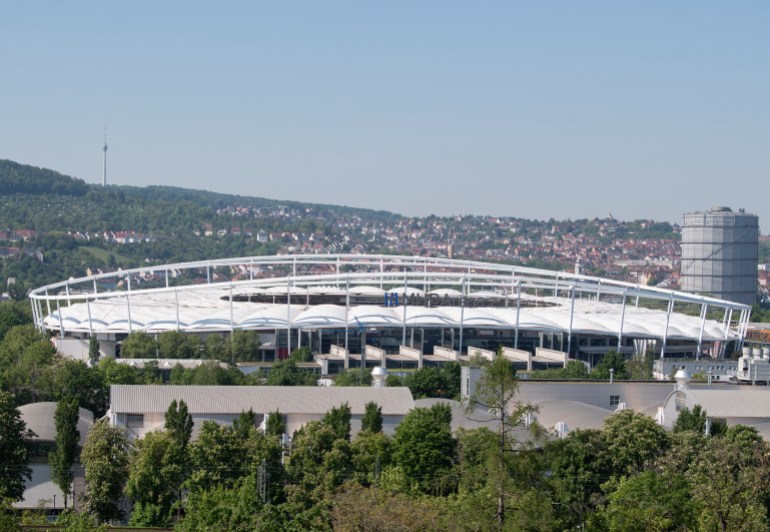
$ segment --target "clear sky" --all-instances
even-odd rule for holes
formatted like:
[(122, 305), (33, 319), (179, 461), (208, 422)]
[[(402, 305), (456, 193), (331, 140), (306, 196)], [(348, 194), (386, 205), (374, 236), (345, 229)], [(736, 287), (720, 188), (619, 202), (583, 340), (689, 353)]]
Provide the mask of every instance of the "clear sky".
[(147, 2), (2, 2), (0, 21), (0, 157), (53, 169), (94, 183), (101, 182), (101, 146), (105, 122), (108, 130), (108, 183), (134, 185), (162, 184), (254, 196), (390, 210), (407, 215), (484, 214), (542, 219), (591, 218), (611, 214), (620, 219), (651, 218), (681, 223), (681, 214), (723, 204), (758, 214), (765, 235), (770, 229), (767, 187), (770, 168), (770, 2), (571, 1), (438, 1)]

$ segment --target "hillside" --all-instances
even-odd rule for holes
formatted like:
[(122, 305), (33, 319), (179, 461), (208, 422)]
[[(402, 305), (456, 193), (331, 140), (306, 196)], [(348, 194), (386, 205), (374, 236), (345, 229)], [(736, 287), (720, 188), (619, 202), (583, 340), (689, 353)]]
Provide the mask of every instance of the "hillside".
[(323, 205), (226, 194), (167, 186), (136, 187), (111, 185), (106, 187), (88, 184), (81, 180), (50, 170), (0, 159), (0, 227), (32, 229), (39, 231), (55, 231), (64, 229), (70, 231), (157, 231), (173, 233), (192, 230), (207, 222), (215, 222), (219, 211), (232, 207), (251, 209), (270, 209), (279, 207), (334, 216), (355, 216), (380, 220), (397, 219), (397, 215), (388, 212), (331, 205)]

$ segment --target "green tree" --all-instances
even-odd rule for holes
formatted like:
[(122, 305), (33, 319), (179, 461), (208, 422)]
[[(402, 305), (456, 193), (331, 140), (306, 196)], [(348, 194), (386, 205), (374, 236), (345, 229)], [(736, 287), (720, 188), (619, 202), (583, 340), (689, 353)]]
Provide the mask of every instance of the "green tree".
[(445, 405), (438, 404), (428, 408), (416, 408), (410, 411), (396, 428), (393, 440), (393, 463), (404, 472), (408, 481), (424, 493), (445, 493), (455, 459), (456, 443), (451, 431), (451, 411), (447, 420)]
[(189, 334), (185, 334), (179, 331), (172, 330), (163, 332), (158, 336), (157, 345), (160, 358), (189, 359), (200, 358), (200, 341), (196, 335)]
[(93, 426), (87, 437), (81, 455), (81, 462), (85, 470), (85, 490), (81, 495), (83, 503), (82, 508), (90, 514), (100, 523), (122, 519), (125, 515), (119, 504), (125, 482), (128, 476), (128, 443), (124, 430), (118, 427), (111, 427), (107, 419), (100, 419)]
[(382, 432), (383, 423), (382, 408), (375, 402), (368, 402), (365, 406), (365, 411), (362, 420), (362, 430), (374, 433)]
[(78, 456), (78, 447), (80, 436), (77, 426), (79, 418), (79, 408), (75, 397), (67, 397), (58, 402), (54, 418), (56, 429), (56, 447), (49, 455), (49, 462), (51, 466), (52, 480), (61, 490), (64, 495), (64, 507), (67, 508), (67, 499), (72, 492), (73, 473), (72, 468)]
[(177, 499), (179, 487), (184, 476), (184, 451), (178, 439), (171, 432), (157, 431), (149, 433), (134, 442), (135, 448), (131, 454), (128, 479), (125, 490), (126, 494), (134, 504), (130, 523), (135, 526), (169, 526), (172, 522), (173, 506)]
[(631, 410), (623, 410), (605, 419), (604, 426), (608, 444), (607, 451), (614, 475), (619, 476), (637, 474), (644, 470), (645, 466), (668, 450), (670, 443), (667, 435), (664, 429), (648, 416)]
[(425, 367), (407, 376), (404, 384), (409, 387), (414, 397), (419, 398), (432, 397), (453, 399), (459, 396), (460, 390), (460, 372), (461, 366), (455, 362), (449, 362), (439, 367)]
[(687, 477), (690, 482), (692, 497), (702, 508), (699, 518), (701, 530), (762, 530), (766, 528), (766, 509), (765, 501), (768, 494), (768, 481), (770, 470), (768, 466), (768, 448), (765, 442), (754, 442), (746, 441), (742, 444), (725, 437), (708, 439), (707, 443), (687, 472)]
[(100, 357), (100, 346), (96, 336), (91, 336), (89, 340), (89, 359), (94, 361), (98, 361)]
[(559, 521), (563, 530), (577, 528), (584, 529), (586, 520), (597, 506), (597, 500), (601, 493), (601, 486), (612, 476), (612, 466), (608, 452), (609, 441), (604, 431), (593, 429), (582, 430), (578, 429), (568, 433), (566, 438), (549, 441), (544, 448), (550, 474), (548, 482), (554, 495)]
[(233, 422), (233, 429), (244, 440), (248, 438), (251, 430), (255, 427), (256, 421), (256, 415), (251, 407), (248, 411), (242, 411), (239, 416)]
[(626, 365), (625, 358), (619, 353), (612, 351), (608, 351), (604, 356), (600, 362), (594, 367), (590, 374), (591, 379), (605, 380), (609, 380), (610, 376), (610, 369), (613, 369), (613, 378), (619, 380), (624, 380), (629, 378), (626, 369)]
[(189, 413), (187, 405), (183, 399), (177, 402), (174, 398), (170, 404), (165, 414), (165, 428), (183, 451), (186, 449), (190, 441), (194, 424), (192, 417)]
[(700, 510), (699, 505), (690, 497), (689, 484), (681, 475), (660, 475), (651, 471), (645, 471), (640, 474), (622, 478), (616, 487), (607, 497), (608, 504), (598, 512), (592, 521), (592, 528), (601, 529), (605, 528), (610, 531), (651, 530), (660, 531), (697, 530), (697, 517)]
[(14, 301), (4, 301), (0, 303), (0, 341), (4, 338), (6, 334), (12, 327), (20, 325), (31, 324), (32, 321), (30, 311), (30, 307), (27, 303)]
[(342, 439), (350, 441), (351, 423), (352, 414), (351, 409), (348, 403), (344, 403), (344, 404), (329, 410), (323, 417), (322, 422), (331, 428), (334, 432), (336, 439)]
[(62, 358), (56, 361), (55, 365), (51, 368), (52, 382), (51, 396), (55, 400), (60, 400), (66, 397), (75, 397), (80, 407), (90, 410), (97, 418), (103, 416), (106, 412), (109, 400), (109, 389), (104, 383), (102, 373), (96, 368), (89, 368), (84, 362), (70, 359)]
[(243, 362), (256, 361), (260, 359), (260, 348), (261, 344), (259, 334), (255, 331), (251, 331), (235, 330), (232, 336), (232, 353), (233, 361), (238, 362)]
[(144, 359), (157, 358), (158, 346), (154, 338), (147, 334), (142, 332), (135, 332), (128, 335), (120, 344), (120, 356), (124, 358), (131, 358)]
[(468, 402), (467, 409), (471, 412), (484, 408), (495, 416), (498, 427), (498, 443), (494, 457), (495, 488), (497, 495), (497, 506), (496, 517), (501, 528), (504, 524), (506, 507), (506, 493), (509, 476), (511, 454), (518, 450), (518, 441), (513, 436), (514, 429), (522, 425), (526, 417), (535, 410), (532, 406), (515, 401), (518, 390), (518, 382), (514, 365), (504, 357), (500, 351), (492, 362), (485, 369), (477, 384), (475, 392)]
[(688, 430), (700, 433), (704, 433), (706, 429), (707, 415), (700, 405), (695, 405), (692, 410), (686, 407), (682, 408), (672, 428), (673, 432), (680, 432)]
[(267, 435), (270, 435), (278, 437), (282, 436), (285, 432), (285, 426), (284, 422), (283, 417), (279, 410), (269, 413), (267, 418), (265, 431)]
[(357, 386), (372, 386), (372, 377), (371, 372), (363, 368), (356, 368), (337, 374), (334, 380), (334, 385), (342, 387)]
[(315, 385), (317, 378), (316, 376), (299, 368), (293, 360), (289, 359), (281, 361), (275, 362), (270, 370), (267, 380), (267, 385), (280, 386), (292, 386)]
[(298, 363), (309, 362), (313, 362), (313, 357), (311, 347), (305, 346), (293, 350), (290, 356), (291, 359)]
[(8, 392), (0, 391), (0, 500), (7, 499), (14, 501), (22, 501), (25, 487), (25, 481), (31, 478), (31, 470), (28, 465), (30, 440), (35, 434), (28, 430), (15, 404), (15, 397)]
[(220, 426), (214, 421), (204, 421), (198, 434), (197, 439), (188, 446), (189, 456), (190, 474), (185, 484), (188, 489), (196, 494), (219, 487), (231, 489), (237, 479), (243, 477), (248, 473), (247, 452), (244, 441), (232, 426)]

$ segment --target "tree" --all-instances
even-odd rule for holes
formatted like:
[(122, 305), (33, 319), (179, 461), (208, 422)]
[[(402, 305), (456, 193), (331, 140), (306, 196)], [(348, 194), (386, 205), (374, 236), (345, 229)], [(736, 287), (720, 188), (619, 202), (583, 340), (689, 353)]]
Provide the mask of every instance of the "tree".
[(591, 379), (605, 380), (609, 380), (610, 376), (610, 369), (613, 369), (613, 378), (619, 380), (628, 379), (625, 358), (619, 353), (612, 351), (608, 351), (604, 356), (600, 362), (596, 365), (590, 374)]
[(0, 500), (7, 499), (14, 501), (21, 501), (24, 495), (25, 481), (30, 479), (32, 471), (28, 465), (30, 440), (35, 434), (27, 429), (18, 409), (16, 408), (14, 396), (8, 392), (0, 391)]
[(259, 360), (260, 354), (260, 348), (261, 344), (258, 332), (253, 331), (235, 330), (232, 336), (232, 357), (234, 362), (246, 362)]
[(192, 417), (189, 413), (187, 405), (184, 400), (172, 400), (165, 414), (165, 428), (183, 451), (186, 449), (191, 437), (194, 424)]
[(437, 404), (429, 408), (416, 408), (410, 411), (396, 428), (393, 440), (392, 462), (405, 473), (407, 481), (425, 493), (443, 493), (455, 460), (456, 442), (451, 433), (451, 410), (449, 414), (449, 422), (446, 418), (446, 405)]
[(512, 436), (512, 431), (523, 423), (525, 416), (534, 411), (533, 406), (514, 401), (518, 390), (518, 382), (515, 368), (512, 363), (505, 358), (500, 350), (494, 360), (485, 369), (477, 384), (476, 390), (468, 402), (467, 407), (468, 411), (472, 412), (478, 409), (485, 409), (494, 415), (498, 424), (498, 444), (496, 448), (494, 469), (496, 478), (496, 490), (498, 503), (496, 517), (501, 528), (505, 519), (505, 501), (506, 485), (508, 480), (509, 456), (515, 449), (517, 442)]
[(348, 403), (344, 403), (338, 407), (334, 407), (326, 413), (321, 421), (331, 428), (334, 432), (336, 439), (342, 439), (350, 441), (351, 423), (351, 409)]
[(611, 531), (646, 530), (697, 530), (697, 517), (699, 513), (699, 505), (693, 501), (690, 495), (688, 483), (682, 475), (661, 475), (651, 471), (645, 471), (640, 474), (622, 478), (612, 492), (608, 494), (608, 502), (606, 507), (597, 512), (590, 528), (601, 529), (605, 528)]
[(267, 435), (277, 436), (278, 437), (282, 436), (285, 432), (285, 426), (282, 415), (279, 410), (269, 413), (267, 418), (265, 431)]
[(156, 342), (152, 336), (142, 332), (135, 332), (128, 335), (120, 344), (120, 356), (124, 358), (135, 358), (142, 359), (157, 358), (158, 347)]
[(232, 426), (221, 426), (213, 421), (205, 421), (202, 425), (196, 440), (189, 444), (189, 453), (190, 475), (184, 485), (192, 492), (199, 493), (219, 487), (231, 489), (237, 479), (245, 475), (248, 470), (247, 455), (245, 443)]
[(313, 357), (311, 348), (307, 346), (304, 346), (293, 350), (290, 356), (291, 359), (298, 363), (309, 362), (313, 362)]
[(64, 495), (64, 507), (67, 508), (67, 499), (72, 491), (73, 472), (72, 467), (77, 458), (80, 435), (77, 426), (79, 418), (79, 408), (75, 397), (68, 397), (58, 402), (54, 417), (56, 428), (56, 449), (49, 454), (49, 462), (51, 466), (53, 481), (61, 490)]
[(124, 430), (118, 427), (111, 427), (107, 419), (100, 419), (93, 426), (87, 437), (85, 444), (81, 453), (81, 462), (85, 470), (85, 491), (81, 494), (84, 510), (92, 515), (99, 523), (122, 519), (125, 515), (119, 503), (128, 474), (128, 443)]
[(695, 405), (692, 410), (686, 407), (682, 408), (672, 428), (673, 432), (680, 432), (688, 430), (700, 433), (705, 433), (707, 418), (706, 412), (702, 409), (700, 405)]
[(405, 384), (416, 398), (435, 397), (453, 399), (459, 395), (460, 391), (460, 374), (461, 366), (455, 362), (449, 362), (439, 367), (425, 367), (420, 369), (406, 377)]
[(98, 361), (100, 357), (100, 348), (99, 343), (96, 336), (91, 336), (89, 340), (89, 359), (93, 361)]
[(362, 430), (371, 432), (372, 433), (378, 433), (382, 432), (383, 423), (382, 408), (377, 403), (372, 401), (367, 403), (365, 406), (365, 411), (362, 420)]
[(274, 363), (268, 375), (267, 384), (274, 386), (292, 386), (315, 385), (316, 376), (297, 367), (295, 361), (290, 359), (279, 361)]
[(372, 377), (371, 372), (363, 368), (357, 368), (348, 370), (337, 375), (334, 380), (334, 385), (342, 387), (355, 386), (372, 386)]
[(687, 473), (693, 499), (701, 505), (700, 524), (702, 530), (761, 530), (766, 528), (766, 512), (765, 500), (768, 494), (768, 476), (770, 469), (768, 462), (768, 445), (764, 442), (751, 442), (751, 438), (745, 440), (741, 443), (730, 440), (727, 436), (719, 438), (708, 438), (707, 443)]
[(608, 444), (607, 451), (613, 472), (617, 476), (636, 474), (640, 473), (646, 465), (659, 456), (666, 452), (670, 444), (667, 434), (664, 429), (648, 416), (631, 410), (623, 410), (605, 419), (604, 426)]
[(251, 407), (248, 411), (242, 411), (237, 419), (233, 420), (233, 429), (244, 440), (248, 438), (251, 430), (255, 427), (256, 419), (256, 415)]
[(134, 504), (130, 523), (135, 526), (169, 526), (172, 521), (173, 506), (178, 496), (178, 489), (184, 476), (184, 451), (178, 439), (170, 432), (155, 431), (135, 441), (135, 449), (131, 455), (128, 480), (125, 491)]

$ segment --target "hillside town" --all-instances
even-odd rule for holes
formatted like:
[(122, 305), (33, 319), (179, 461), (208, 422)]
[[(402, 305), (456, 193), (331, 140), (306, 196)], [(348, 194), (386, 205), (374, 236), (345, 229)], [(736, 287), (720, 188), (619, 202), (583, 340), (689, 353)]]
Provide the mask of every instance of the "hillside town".
[[(435, 256), (504, 262), (586, 273), (646, 285), (656, 285), (674, 289), (679, 286), (680, 250), (679, 240), (680, 226), (651, 220), (619, 221), (610, 216), (601, 219), (570, 221), (538, 221), (509, 217), (475, 216), (437, 217), (404, 217), (389, 215), (381, 218), (355, 214), (344, 214), (313, 208), (257, 208), (231, 206), (218, 210), (216, 222), (203, 222), (193, 235), (203, 239), (239, 238), (265, 244), (272, 243), (279, 254), (373, 253)], [(129, 228), (91, 233), (68, 227), (68, 235), (77, 242), (101, 241), (110, 244), (130, 245), (157, 241), (172, 237), (159, 232), (147, 233)], [(8, 257), (24, 252), (26, 243), (33, 241), (41, 232), (28, 229), (9, 229), (0, 233), (0, 240), (7, 242), (0, 249), (0, 256)], [(770, 265), (760, 265), (758, 273), (760, 286), (766, 290)], [(35, 250), (42, 256), (46, 250)]]

